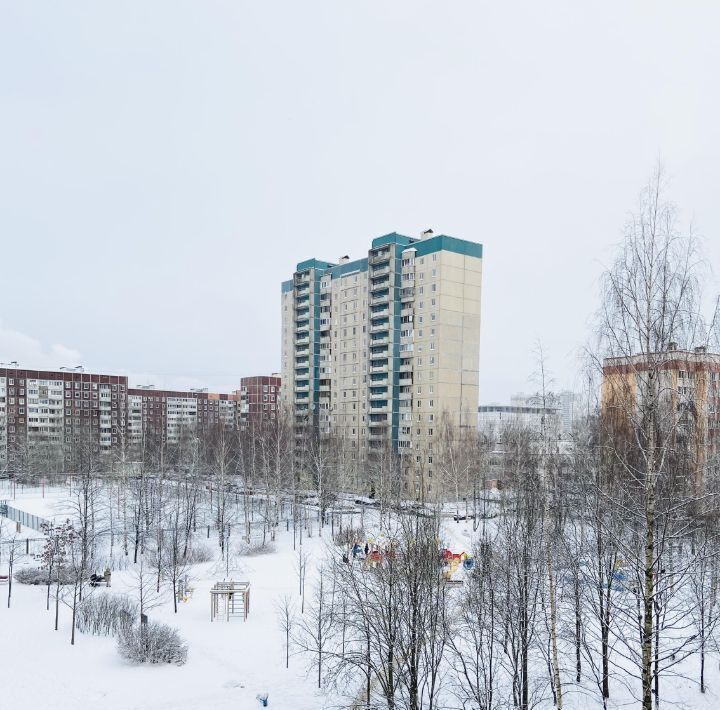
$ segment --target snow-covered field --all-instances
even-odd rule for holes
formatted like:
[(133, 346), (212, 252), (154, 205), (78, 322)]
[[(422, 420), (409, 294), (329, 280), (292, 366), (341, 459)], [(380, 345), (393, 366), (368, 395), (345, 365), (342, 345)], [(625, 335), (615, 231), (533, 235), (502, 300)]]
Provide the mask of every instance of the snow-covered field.
[[(0, 666), (3, 670), (0, 688), (0, 708), (70, 710), (95, 706), (108, 710), (160, 710), (251, 709), (261, 707), (255, 696), (269, 693), (269, 707), (284, 710), (306, 710), (337, 707), (337, 698), (317, 689), (316, 674), (308, 669), (308, 657), (293, 655), (286, 670), (284, 640), (276, 605), (284, 594), (298, 599), (297, 553), (293, 551), (293, 532), (282, 524), (271, 552), (253, 556), (239, 555), (229, 578), (251, 582), (251, 603), (248, 621), (210, 622), (210, 587), (227, 576), (223, 563), (219, 560), (193, 566), (190, 572), (193, 593), (174, 615), (171, 595), (167, 591), (159, 606), (150, 611), (150, 619), (175, 626), (190, 648), (186, 665), (136, 666), (121, 660), (114, 638), (77, 633), (74, 647), (70, 645), (71, 612), (68, 606), (60, 605), (60, 629), (54, 630), (54, 608), (46, 610), (46, 588), (13, 583), (11, 608), (7, 608), (7, 586), (0, 586)], [(720, 707), (717, 660), (708, 658), (708, 690), (703, 696), (695, 682), (678, 677), (664, 684), (664, 701), (686, 708), (710, 709)], [(15, 498), (0, 490), (0, 499), (7, 499), (15, 508), (58, 520), (71, 513), (63, 490), (15, 490)], [(303, 537), (303, 551), (310, 554), (306, 599), (312, 596), (316, 565), (328, 556), (341, 554), (332, 545), (330, 529), (326, 528), (321, 539), (315, 526), (312, 537)], [(448, 516), (443, 527), (444, 544), (456, 552), (472, 550), (472, 523), (456, 523)], [(136, 580), (131, 566), (112, 572), (112, 588), (87, 589), (87, 594), (133, 593)], [(590, 686), (581, 688), (566, 684), (565, 708), (602, 708)], [(608, 708), (638, 707), (619, 682), (613, 682), (613, 696)], [(205, 530), (198, 530), (199, 542), (218, 554), (216, 533), (207, 539)], [(3, 519), (2, 541), (15, 533), (15, 524)], [(0, 575), (7, 572), (7, 546), (0, 557)], [(37, 566), (37, 561), (22, 555), (15, 565)], [(24, 528), (18, 537), (39, 538), (40, 533)], [(366, 515), (366, 530), (373, 530), (373, 512)], [(553, 708), (550, 700), (536, 707)], [(694, 672), (686, 665), (688, 676)]]
[[(166, 594), (162, 604), (150, 612), (150, 618), (177, 627), (190, 648), (185, 666), (133, 666), (120, 659), (114, 638), (78, 633), (74, 647), (70, 645), (70, 608), (60, 605), (60, 631), (54, 631), (54, 607), (46, 611), (46, 588), (13, 584), (11, 609), (7, 608), (7, 587), (0, 586), (0, 667), (4, 669), (0, 693), (0, 707), (65, 710), (101, 705), (105, 710), (158, 709), (217, 710), (260, 707), (255, 695), (267, 691), (271, 707), (286, 710), (319, 708), (325, 704), (314, 685), (314, 676), (306, 677), (305, 660), (291, 657), (289, 670), (285, 668), (283, 638), (274, 605), (283, 594), (299, 594), (292, 547), (292, 533), (280, 530), (274, 553), (241, 558), (231, 578), (251, 582), (251, 609), (248, 621), (210, 622), (210, 589), (214, 582), (225, 578), (225, 569), (213, 563), (198, 565), (191, 571), (193, 594), (174, 615), (171, 595)], [(46, 516), (63, 508), (60, 498), (47, 491), (45, 499), (31, 490), (10, 501), (15, 507)], [(133, 576), (130, 570), (113, 572), (111, 589), (100, 587), (88, 591), (92, 594), (132, 592)], [(315, 559), (325, 554), (325, 540), (316, 537), (303, 539), (303, 548)], [(6, 536), (16, 525), (6, 520)], [(6, 559), (0, 560), (0, 574), (6, 571)], [(16, 565), (38, 563), (20, 559)], [(216, 538), (205, 541), (217, 547)], [(25, 528), (23, 534), (39, 536)]]

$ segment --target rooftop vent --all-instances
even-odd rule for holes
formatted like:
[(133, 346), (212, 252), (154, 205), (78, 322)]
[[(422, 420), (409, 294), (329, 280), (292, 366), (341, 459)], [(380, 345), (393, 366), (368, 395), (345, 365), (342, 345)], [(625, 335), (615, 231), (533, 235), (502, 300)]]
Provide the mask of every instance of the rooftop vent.
[(82, 365), (78, 365), (74, 367), (69, 367), (65, 366), (58, 368), (61, 370), (59, 371), (69, 372), (84, 373), (84, 368)]
[(350, 259), (348, 255), (345, 255), (341, 257), (340, 256), (339, 263), (342, 264), (346, 263), (350, 261)]

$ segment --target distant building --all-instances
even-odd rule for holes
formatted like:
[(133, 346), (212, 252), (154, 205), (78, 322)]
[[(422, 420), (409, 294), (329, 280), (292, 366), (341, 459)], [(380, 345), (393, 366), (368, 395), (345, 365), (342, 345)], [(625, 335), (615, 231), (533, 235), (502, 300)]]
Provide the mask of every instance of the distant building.
[(150, 433), (166, 443), (178, 443), (184, 434), (198, 434), (219, 429), (232, 430), (236, 427), (237, 407), (237, 394), (208, 393), (206, 389), (199, 389), (186, 391), (156, 390), (151, 386), (128, 389), (128, 410), (127, 441), (130, 446), (139, 446)]
[(274, 420), (277, 416), (280, 405), (281, 377), (277, 372), (269, 376), (255, 376), (241, 378), (241, 387), (236, 393), (238, 401), (238, 408), (237, 413), (239, 426), (243, 428), (250, 425), (266, 421)]
[(67, 462), (71, 460), (73, 447), (81, 442), (94, 444), (99, 453), (108, 453), (122, 442), (126, 427), (127, 396), (128, 382), (125, 376), (86, 373), (81, 367), (56, 370), (31, 370), (18, 367), (0, 367), (0, 470), (20, 470), (30, 456), (42, 446), (50, 447)]
[[(572, 433), (575, 422), (580, 414), (581, 400), (580, 395), (568, 390), (563, 390), (559, 392), (548, 392), (545, 397), (545, 406), (555, 412), (557, 429), (560, 436), (568, 439)], [(520, 393), (511, 397), (511, 406), (542, 408), (543, 403), (542, 396), (537, 393), (530, 395)]]
[(527, 428), (539, 435), (542, 429), (543, 415), (545, 419), (545, 426), (556, 435), (558, 429), (560, 413), (559, 409), (549, 408), (543, 409), (542, 407), (516, 404), (506, 405), (491, 404), (478, 406), (478, 430), (484, 432), (493, 432), (497, 440), (500, 440), (503, 429), (509, 426)]

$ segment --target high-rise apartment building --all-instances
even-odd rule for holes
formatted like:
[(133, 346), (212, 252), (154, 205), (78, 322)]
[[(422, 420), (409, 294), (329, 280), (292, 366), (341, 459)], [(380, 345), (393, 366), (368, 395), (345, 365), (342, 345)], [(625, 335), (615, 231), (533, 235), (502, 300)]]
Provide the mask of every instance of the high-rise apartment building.
[(44, 445), (54, 446), (56, 451), (63, 451), (66, 461), (71, 458), (73, 446), (82, 441), (96, 443), (98, 452), (108, 452), (122, 440), (126, 426), (127, 390), (127, 378), (123, 376), (85, 373), (81, 368), (46, 371), (2, 367), (0, 371), (0, 470), (9, 466), (19, 467), (32, 450)]
[(482, 245), (428, 231), (419, 239), (392, 233), (373, 240), (367, 256), (351, 262), (347, 256), (334, 263), (312, 259), (299, 263), (292, 278), (282, 284), (282, 370), (283, 398), (292, 411), (299, 439), (309, 424), (321, 434), (342, 437), (358, 460), (366, 460), (373, 450), (391, 449), (402, 455), (408, 472), (408, 493), (424, 494), (433, 489), (433, 444), (440, 419), (446, 415), (455, 426), (475, 428), (477, 424)]
[(240, 390), (236, 392), (238, 403), (237, 409), (238, 425), (243, 428), (249, 425), (258, 424), (263, 421), (270, 421), (276, 419), (280, 403), (281, 377), (277, 372), (269, 376), (254, 376), (241, 378)]

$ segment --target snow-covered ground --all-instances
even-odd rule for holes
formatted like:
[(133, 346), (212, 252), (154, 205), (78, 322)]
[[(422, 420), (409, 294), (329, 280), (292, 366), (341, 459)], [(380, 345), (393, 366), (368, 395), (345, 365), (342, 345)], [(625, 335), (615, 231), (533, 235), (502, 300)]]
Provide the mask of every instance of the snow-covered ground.
[[(70, 710), (95, 706), (108, 710), (250, 710), (260, 707), (255, 695), (269, 693), (269, 707), (281, 710), (314, 710), (333, 707), (336, 699), (317, 689), (315, 672), (308, 672), (308, 658), (297, 655), (290, 658), (290, 669), (285, 668), (284, 638), (276, 606), (283, 595), (298, 599), (298, 581), (292, 531), (281, 525), (271, 553), (239, 557), (229, 577), (251, 583), (251, 603), (248, 621), (210, 622), (210, 587), (227, 576), (220, 561), (195, 565), (190, 572), (193, 594), (174, 615), (171, 596), (167, 593), (159, 606), (150, 611), (150, 618), (176, 627), (190, 649), (186, 665), (136, 666), (124, 662), (118, 655), (115, 638), (77, 633), (75, 646), (70, 645), (70, 608), (60, 605), (60, 631), (54, 631), (54, 609), (46, 611), (45, 588), (13, 583), (12, 606), (7, 609), (7, 587), (0, 585), (0, 667), (3, 671), (0, 689), (0, 708)], [(707, 710), (720, 707), (717, 661), (708, 659), (709, 690), (702, 696), (695, 682), (678, 678), (664, 684), (664, 699), (680, 707)], [(57, 519), (68, 513), (67, 492), (61, 489), (15, 491), (15, 498), (0, 490), (0, 498), (27, 512)], [(329, 527), (320, 539), (315, 528), (313, 537), (303, 537), (303, 551), (310, 553), (306, 598), (311, 599), (315, 566), (329, 554), (341, 554), (332, 545)], [(444, 518), (443, 542), (455, 552), (472, 551), (472, 523)], [(136, 579), (131, 568), (113, 571), (111, 588), (88, 589), (88, 594), (132, 593)], [(602, 707), (594, 694), (568, 684), (565, 690), (565, 707), (579, 710)], [(614, 683), (610, 708), (639, 706), (619, 684)], [(198, 530), (199, 542), (217, 552), (217, 537)], [(15, 534), (15, 523), (3, 521), (2, 541)], [(368, 512), (365, 522), (369, 534), (373, 529), (373, 512)], [(6, 574), (7, 556), (4, 550), (0, 562), (0, 574)], [(22, 556), (16, 563), (37, 566), (37, 561)], [(24, 528), (20, 536), (39, 537), (37, 532)], [(552, 708), (551, 701), (537, 707)]]
[[(248, 621), (210, 622), (209, 588), (226, 573), (212, 562), (196, 566), (192, 572), (193, 595), (174, 615), (171, 596), (166, 595), (162, 605), (150, 612), (150, 618), (176, 626), (189, 646), (188, 662), (183, 666), (131, 666), (118, 657), (115, 639), (77, 633), (75, 646), (70, 645), (70, 609), (60, 605), (60, 631), (54, 631), (54, 608), (46, 612), (45, 588), (13, 584), (11, 609), (6, 604), (7, 587), (0, 587), (0, 665), (4, 670), (0, 694), (2, 707), (64, 710), (100, 706), (107, 710), (155, 709), (202, 710), (215, 707), (219, 710), (260, 707), (255, 695), (268, 691), (273, 709), (300, 710), (323, 707), (323, 699), (317, 696), (313, 676), (306, 677), (304, 659), (291, 657), (289, 670), (285, 668), (283, 639), (274, 605), (282, 594), (299, 594), (292, 547), (292, 533), (282, 529), (274, 553), (241, 558), (240, 568), (230, 572), (233, 579), (251, 581), (251, 608)], [(101, 587), (89, 591), (93, 594), (132, 592), (133, 576), (130, 570), (113, 572), (111, 589)], [(303, 546), (314, 558), (323, 555), (325, 541), (315, 537), (303, 539)], [(15, 506), (40, 511), (44, 500), (50, 503), (53, 498), (36, 499), (30, 504), (30, 495), (15, 500)], [(0, 564), (3, 574), (6, 568), (4, 559)]]

